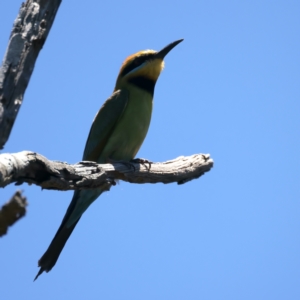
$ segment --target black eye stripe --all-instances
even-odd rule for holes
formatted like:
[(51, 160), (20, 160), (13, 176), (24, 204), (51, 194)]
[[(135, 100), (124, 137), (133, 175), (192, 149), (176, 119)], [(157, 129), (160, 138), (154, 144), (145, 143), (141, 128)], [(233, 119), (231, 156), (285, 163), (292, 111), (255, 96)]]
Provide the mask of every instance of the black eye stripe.
[(147, 54), (140, 56), (137, 57), (123, 69), (121, 74), (119, 74), (123, 77), (124, 76), (134, 69), (141, 65), (146, 61), (149, 60), (154, 57), (155, 54), (154, 53), (151, 53)]

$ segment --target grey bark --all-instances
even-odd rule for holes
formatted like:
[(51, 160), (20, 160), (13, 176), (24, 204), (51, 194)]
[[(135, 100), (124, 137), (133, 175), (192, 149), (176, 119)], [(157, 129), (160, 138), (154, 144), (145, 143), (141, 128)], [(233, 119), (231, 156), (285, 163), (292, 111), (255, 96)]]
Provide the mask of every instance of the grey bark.
[(19, 13), (13, 25), (13, 28), (9, 39), (9, 43), (0, 70), (0, 149), (2, 149), (8, 139), (15, 120), (23, 100), (24, 94), (33, 71), (38, 55), (44, 44), (52, 25), (61, 1), (62, 0), (28, 0), (22, 4)]
[(4, 204), (0, 210), (0, 237), (6, 234), (8, 230), (8, 226), (9, 228), (11, 226), (21, 218), (25, 216), (26, 212), (26, 208), (27, 204), (26, 197), (22, 196), (22, 192), (20, 191), (16, 191), (15, 193), (9, 201), (5, 204)]
[(51, 161), (39, 154), (27, 151), (17, 153), (0, 155), (0, 187), (4, 187), (9, 184), (14, 183), (18, 185), (26, 182), (30, 184), (35, 184), (45, 189), (69, 190), (101, 188), (108, 191), (112, 185), (115, 185), (115, 180), (121, 180), (133, 183), (171, 183), (175, 182), (182, 184), (192, 180), (198, 178), (213, 167), (213, 161), (208, 154), (197, 154), (186, 157), (181, 156), (173, 160), (160, 163), (138, 162), (112, 162), (109, 164), (98, 164), (94, 162), (82, 162), (72, 165), (63, 162), (55, 161)]

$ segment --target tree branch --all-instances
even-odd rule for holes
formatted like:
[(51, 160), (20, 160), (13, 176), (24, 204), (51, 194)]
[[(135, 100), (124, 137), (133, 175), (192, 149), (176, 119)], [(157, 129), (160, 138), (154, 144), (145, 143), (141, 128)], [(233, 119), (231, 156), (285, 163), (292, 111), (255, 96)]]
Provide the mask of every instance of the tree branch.
[(22, 196), (22, 192), (20, 191), (16, 191), (15, 193), (9, 201), (5, 204), (4, 204), (0, 210), (0, 237), (6, 234), (9, 226), (11, 226), (26, 214), (26, 208), (27, 204), (26, 197)]
[(62, 0), (28, 0), (22, 4), (19, 13), (13, 25), (13, 28), (9, 39), (9, 43), (6, 51), (0, 71), (0, 149), (2, 149), (8, 139), (16, 117), (22, 103), (25, 91), (29, 82), (32, 73), (39, 53), (43, 46), (50, 30), (60, 4)]
[(186, 157), (181, 156), (173, 160), (161, 163), (113, 162), (110, 164), (98, 164), (94, 162), (81, 162), (71, 165), (64, 162), (54, 161), (50, 161), (42, 155), (32, 152), (25, 151), (17, 153), (0, 155), (0, 188), (15, 182), (18, 185), (26, 182), (30, 184), (35, 184), (45, 189), (69, 190), (101, 188), (108, 191), (112, 185), (115, 185), (115, 180), (121, 180), (133, 183), (170, 183), (175, 182), (182, 184), (192, 180), (198, 178), (213, 167), (213, 161), (208, 154), (197, 154)]

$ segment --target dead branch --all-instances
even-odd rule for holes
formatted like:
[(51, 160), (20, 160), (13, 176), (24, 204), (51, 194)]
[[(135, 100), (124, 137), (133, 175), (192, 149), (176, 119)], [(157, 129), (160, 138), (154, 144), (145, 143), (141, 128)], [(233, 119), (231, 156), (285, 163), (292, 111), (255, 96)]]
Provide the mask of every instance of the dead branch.
[(26, 208), (27, 204), (26, 197), (22, 196), (22, 192), (20, 191), (16, 191), (15, 193), (9, 201), (5, 204), (4, 204), (0, 210), (0, 237), (6, 234), (9, 226), (10, 227), (11, 226), (26, 214)]
[(9, 43), (6, 51), (0, 71), (0, 149), (2, 149), (8, 139), (15, 120), (23, 100), (24, 94), (28, 84), (36, 62), (38, 55), (44, 44), (52, 25), (61, 1), (61, 0), (28, 0), (22, 4), (19, 13), (13, 25), (13, 28), (9, 39)]
[(4, 187), (9, 184), (14, 183), (18, 185), (26, 182), (29, 184), (36, 184), (44, 189), (67, 190), (88, 189), (101, 188), (105, 190), (109, 190), (111, 186), (115, 184), (115, 180), (121, 180), (133, 183), (171, 183), (175, 182), (182, 184), (192, 180), (198, 178), (213, 167), (213, 161), (208, 154), (197, 154), (186, 157), (182, 156), (172, 160), (160, 163), (138, 162), (113, 162), (109, 164), (98, 164), (94, 162), (82, 162), (72, 165), (64, 162), (52, 161), (37, 153), (26, 151), (17, 153), (0, 155), (0, 187)]

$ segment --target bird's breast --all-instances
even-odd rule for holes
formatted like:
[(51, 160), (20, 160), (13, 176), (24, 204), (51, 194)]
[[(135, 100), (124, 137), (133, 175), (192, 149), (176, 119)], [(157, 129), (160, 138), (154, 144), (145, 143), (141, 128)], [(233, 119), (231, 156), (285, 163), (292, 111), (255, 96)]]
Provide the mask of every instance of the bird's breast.
[(116, 160), (129, 160), (135, 157), (136, 154), (140, 148), (147, 134), (151, 119), (153, 102), (152, 95), (144, 91), (137, 88), (133, 88), (129, 90), (129, 100), (124, 112), (118, 121), (107, 143), (107, 145), (103, 150), (102, 156)]

